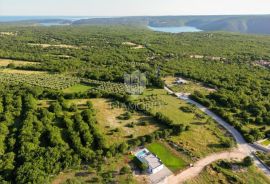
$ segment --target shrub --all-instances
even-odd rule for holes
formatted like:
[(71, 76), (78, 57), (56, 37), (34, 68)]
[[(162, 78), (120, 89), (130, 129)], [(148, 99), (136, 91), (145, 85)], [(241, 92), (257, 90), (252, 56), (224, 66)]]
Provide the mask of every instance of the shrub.
[(142, 126), (146, 126), (147, 124), (147, 122), (143, 121), (139, 124)]
[(119, 149), (118, 147), (120, 153), (123, 153), (127, 151), (129, 146), (128, 145), (127, 143), (123, 143), (119, 145)]
[(126, 126), (130, 128), (134, 128), (135, 127), (134, 122), (127, 124)]
[(248, 156), (244, 158), (242, 164), (247, 167), (251, 166), (253, 163), (253, 159), (249, 156)]
[(194, 112), (194, 109), (190, 108), (192, 107), (185, 106), (184, 107), (180, 107), (180, 110), (186, 113), (190, 113)]
[(142, 163), (140, 166), (141, 171), (147, 171), (148, 167), (149, 166), (145, 163)]
[(131, 113), (129, 112), (127, 112), (117, 117), (118, 119), (123, 120), (127, 120), (131, 119)]
[(234, 142), (229, 138), (222, 138), (221, 143), (223, 146), (229, 148), (233, 146), (234, 144)]
[(121, 168), (120, 173), (122, 175), (131, 173), (131, 171), (130, 167), (125, 166)]
[(71, 105), (69, 110), (72, 112), (76, 112), (78, 109), (76, 104), (73, 104)]
[(15, 68), (16, 67), (14, 63), (9, 63), (7, 66), (7, 68)]
[(191, 127), (188, 125), (187, 127), (186, 125), (185, 131), (189, 131)]
[(182, 124), (175, 124), (177, 125), (173, 125), (173, 132), (175, 135), (179, 135), (185, 130), (185, 126)]

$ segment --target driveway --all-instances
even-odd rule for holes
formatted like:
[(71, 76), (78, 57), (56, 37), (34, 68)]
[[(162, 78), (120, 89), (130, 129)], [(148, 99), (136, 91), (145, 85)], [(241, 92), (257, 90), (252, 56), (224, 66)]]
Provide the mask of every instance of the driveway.
[(159, 184), (168, 183), (167, 181), (168, 177), (172, 175), (173, 174), (165, 165), (164, 168), (160, 171), (154, 174), (152, 174), (149, 176), (151, 184)]

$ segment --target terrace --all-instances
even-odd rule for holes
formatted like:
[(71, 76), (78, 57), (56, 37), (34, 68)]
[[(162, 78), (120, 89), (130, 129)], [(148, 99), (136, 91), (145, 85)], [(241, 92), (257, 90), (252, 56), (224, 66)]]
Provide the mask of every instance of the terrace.
[(160, 159), (145, 148), (141, 150), (140, 150), (136, 153), (135, 154), (136, 157), (143, 163), (147, 164), (148, 166), (148, 171), (151, 175), (152, 174), (156, 173), (163, 169), (164, 166)]

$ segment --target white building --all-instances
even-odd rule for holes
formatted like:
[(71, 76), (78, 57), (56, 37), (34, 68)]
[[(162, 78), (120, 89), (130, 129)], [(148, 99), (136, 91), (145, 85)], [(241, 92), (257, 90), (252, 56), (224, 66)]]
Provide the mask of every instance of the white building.
[(139, 151), (135, 153), (135, 156), (143, 163), (147, 164), (148, 168), (148, 173), (152, 174), (156, 173), (160, 171), (164, 168), (164, 166), (160, 159), (145, 148), (141, 150), (139, 150)]
[(181, 78), (177, 78), (175, 82), (177, 84), (188, 84), (188, 81)]

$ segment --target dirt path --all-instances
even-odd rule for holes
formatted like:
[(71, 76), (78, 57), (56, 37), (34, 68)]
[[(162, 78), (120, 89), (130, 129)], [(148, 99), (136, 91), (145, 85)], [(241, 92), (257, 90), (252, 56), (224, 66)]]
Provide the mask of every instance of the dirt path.
[(252, 153), (257, 150), (245, 141), (245, 140), (242, 136), (235, 128), (211, 111), (205, 107), (198, 103), (190, 99), (187, 94), (181, 93), (175, 93), (168, 88), (166, 86), (164, 89), (170, 93), (176, 95), (178, 98), (183, 100), (194, 105), (206, 114), (211, 117), (218, 123), (226, 129), (233, 136), (237, 143), (237, 148), (230, 152), (226, 152), (214, 154), (204, 158), (200, 160), (194, 164), (194, 167), (186, 169), (186, 170), (175, 176), (171, 176), (168, 181), (168, 184), (175, 184), (182, 183), (187, 180), (197, 176), (202, 171), (204, 167), (215, 161), (222, 159), (241, 159), (245, 157), (246, 156), (251, 156), (254, 160), (254, 162), (258, 168), (262, 170), (267, 176), (270, 176), (270, 172), (268, 168), (267, 168), (255, 157), (254, 157)]
[(205, 167), (213, 162), (214, 162), (221, 159), (226, 159), (241, 160), (246, 156), (248, 156), (244, 153), (238, 151), (240, 150), (236, 149), (230, 152), (225, 152), (214, 154), (213, 154), (202, 159), (195, 163), (194, 166), (187, 169), (177, 175), (171, 175), (168, 179), (168, 184), (177, 184), (182, 183), (199, 175), (200, 173), (204, 168)]

